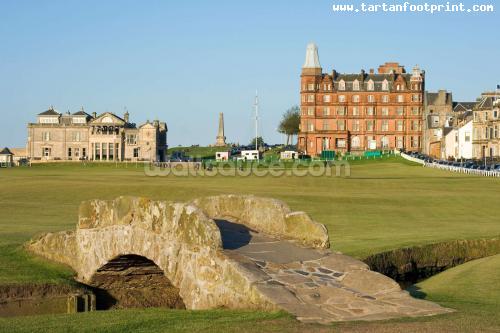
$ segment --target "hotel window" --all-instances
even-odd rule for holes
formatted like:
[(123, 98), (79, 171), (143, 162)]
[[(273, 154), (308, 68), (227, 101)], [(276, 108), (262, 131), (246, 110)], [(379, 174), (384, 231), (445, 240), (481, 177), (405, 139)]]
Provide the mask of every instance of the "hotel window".
[(314, 132), (314, 124), (313, 123), (309, 123), (308, 126), (308, 130), (312, 132), (313, 130)]
[(331, 96), (329, 95), (323, 95), (323, 102), (327, 103), (331, 102)]
[(381, 145), (383, 149), (388, 149), (389, 147), (389, 138), (385, 136), (381, 138)]
[(418, 107), (412, 107), (412, 115), (419, 115), (420, 113), (420, 108)]
[(328, 107), (324, 107), (323, 110), (323, 116), (330, 116), (330, 108)]
[(306, 95), (302, 95), (302, 102), (305, 103), (306, 101)]
[(133, 151), (133, 157), (135, 158), (139, 158), (139, 148), (134, 148)]
[(411, 144), (412, 148), (418, 148), (419, 146), (419, 142), (418, 137), (413, 137), (412, 135), (411, 140)]
[(402, 149), (404, 148), (404, 144), (403, 137), (398, 136), (396, 142), (396, 146), (398, 149)]
[(78, 158), (80, 155), (80, 149), (79, 148), (75, 148), (74, 152), (74, 156)]
[(354, 120), (353, 123), (352, 130), (356, 132), (360, 131), (360, 121), (358, 120)]
[(338, 120), (337, 123), (337, 130), (343, 131), (344, 129), (345, 131), (345, 121), (343, 120)]
[(311, 94), (307, 96), (307, 102), (312, 103), (316, 100), (314, 100), (314, 95)]
[(367, 90), (369, 91), (373, 91), (374, 89), (374, 84), (373, 80), (369, 80), (367, 86)]
[(374, 121), (372, 120), (367, 120), (366, 123), (366, 130), (369, 131), (373, 131), (374, 125)]
[(417, 102), (420, 101), (420, 95), (418, 94), (413, 94), (412, 96), (412, 100), (413, 102)]
[(346, 146), (346, 140), (344, 139), (336, 139), (336, 146), (339, 148), (345, 148)]
[(375, 114), (374, 109), (373, 107), (367, 107), (366, 110), (366, 115), (371, 116), (373, 116)]
[(86, 158), (84, 157), (88, 156), (86, 154), (86, 148), (82, 148), (82, 157)]
[(360, 85), (358, 80), (355, 80), (353, 83), (353, 90), (355, 91), (359, 91), (360, 89)]
[(396, 89), (397, 91), (401, 91), (401, 85), (399, 84), (397, 84)]
[(403, 103), (404, 101), (404, 95), (398, 95), (397, 99), (398, 103)]
[(419, 121), (417, 120), (413, 120), (415, 121), (412, 121), (411, 129), (414, 131), (420, 130), (419, 129)]
[(345, 96), (346, 95), (339, 95), (338, 97), (338, 101), (342, 103), (344, 103), (346, 99)]
[(314, 108), (310, 107), (307, 109), (307, 112), (308, 116), (314, 116)]
[(470, 131), (466, 131), (468, 132), (465, 132), (465, 142), (470, 142), (471, 140), (471, 135)]
[(339, 83), (338, 90), (344, 91), (346, 88), (344, 79), (343, 81), (342, 79)]
[(72, 148), (71, 147), (69, 148), (68, 149), (67, 155), (69, 159), (70, 158), (72, 157)]
[(51, 137), (50, 132), (44, 132), (43, 131), (42, 136), (43, 141), (50, 141)]
[(314, 91), (314, 84), (310, 84), (312, 83), (308, 84), (308, 91)]
[(489, 116), (489, 112), (486, 111), (484, 114), (485, 116), (485, 121), (488, 121)]
[(329, 123), (326, 121), (324, 121), (323, 124), (323, 130), (328, 130), (329, 128)]
[(359, 108), (355, 106), (355, 107), (352, 108), (352, 115), (355, 116), (359, 116)]
[(389, 114), (389, 109), (387, 107), (383, 107), (381, 110), (381, 115), (384, 116), (388, 116)]
[(43, 147), (43, 156), (46, 157), (50, 157), (51, 155), (51, 148), (49, 148), (45, 147), (44, 149)]
[(384, 131), (385, 132), (389, 130), (389, 121), (387, 120), (382, 120), (381, 127), (381, 131)]
[(404, 114), (404, 107), (397, 107), (396, 112), (397, 115), (399, 116), (403, 116)]
[(345, 107), (341, 106), (339, 107), (337, 107), (337, 115), (345, 115)]
[(389, 84), (387, 80), (384, 80), (382, 84), (382, 90), (387, 91), (389, 90)]
[(375, 97), (372, 95), (368, 95), (368, 102), (370, 103), (374, 103), (375, 101)]
[(396, 130), (399, 131), (403, 131), (404, 129), (404, 122), (401, 120), (397, 120), (396, 125), (397, 123), (396, 128)]
[(353, 136), (351, 140), (351, 144), (352, 148), (359, 148), (360, 146), (360, 138), (357, 136)]
[(389, 103), (389, 95), (383, 95), (382, 98), (382, 102), (385, 103)]
[(353, 102), (358, 103), (360, 100), (360, 96), (358, 95), (353, 95), (352, 100)]
[(332, 85), (330, 84), (328, 84), (328, 90), (331, 91), (332, 89)]
[(328, 150), (329, 148), (329, 139), (327, 138), (323, 138), (322, 141), (322, 149), (324, 150)]

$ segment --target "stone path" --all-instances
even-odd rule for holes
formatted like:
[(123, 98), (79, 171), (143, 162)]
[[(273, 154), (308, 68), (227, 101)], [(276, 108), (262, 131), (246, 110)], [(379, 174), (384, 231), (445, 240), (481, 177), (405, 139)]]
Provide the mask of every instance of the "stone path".
[(432, 315), (450, 312), (453, 310), (444, 308), (434, 303), (413, 298), (391, 279), (381, 274), (370, 271), (366, 264), (347, 256), (329, 251), (311, 249), (300, 247), (289, 241), (274, 239), (264, 234), (253, 231), (242, 225), (224, 220), (217, 220), (223, 241), (224, 252), (229, 258), (237, 261), (247, 269), (257, 280), (256, 286), (260, 292), (280, 307), (296, 316), (298, 320), (306, 322), (329, 323), (335, 321), (366, 320), (375, 320)]

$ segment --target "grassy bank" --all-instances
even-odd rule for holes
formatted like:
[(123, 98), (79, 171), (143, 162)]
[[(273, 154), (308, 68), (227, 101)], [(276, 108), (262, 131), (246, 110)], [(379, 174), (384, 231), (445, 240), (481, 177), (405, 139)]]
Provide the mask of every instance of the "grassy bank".
[(406, 248), (398, 249), (377, 254), (364, 259), (371, 269), (390, 277), (400, 282), (415, 283), (445, 270), (462, 264), (469, 261), (489, 256), (495, 255), (500, 253), (500, 238), (492, 239), (468, 240), (461, 240)]

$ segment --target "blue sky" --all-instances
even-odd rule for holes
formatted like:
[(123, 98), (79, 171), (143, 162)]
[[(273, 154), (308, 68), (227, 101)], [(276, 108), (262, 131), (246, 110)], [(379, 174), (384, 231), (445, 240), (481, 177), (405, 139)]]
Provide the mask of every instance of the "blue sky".
[[(386, 61), (398, 61), (408, 67), (418, 64), (427, 71), (427, 89), (434, 90), (442, 88), (452, 91), (456, 100), (474, 100), (483, 90), (492, 90), (500, 81), (500, 44), (498, 40), (500, 4), (498, 0), (462, 1), (466, 4), (490, 2), (498, 7), (491, 14), (336, 14), (329, 10), (334, 1), (317, 0), (231, 1), (45, 1), (1, 0), (0, 9), (0, 146), (23, 147), (26, 141), (26, 123), (36, 120), (36, 115), (53, 105), (61, 112), (76, 112), (82, 105), (88, 113), (110, 111), (122, 115), (126, 106), (131, 114), (131, 120), (138, 123), (158, 118), (167, 122), (169, 127), (169, 146), (213, 143), (216, 137), (218, 113), (224, 111), (227, 137), (230, 142), (248, 143), (253, 134), (252, 107), (255, 90), (259, 91), (261, 106), (261, 132), (268, 143), (278, 143), (284, 139), (275, 130), (283, 112), (299, 102), (299, 77), (307, 43), (313, 41), (318, 44), (322, 66), (326, 71), (358, 72), (362, 69), (374, 68)], [(346, 0), (345, 4), (361, 2)]]

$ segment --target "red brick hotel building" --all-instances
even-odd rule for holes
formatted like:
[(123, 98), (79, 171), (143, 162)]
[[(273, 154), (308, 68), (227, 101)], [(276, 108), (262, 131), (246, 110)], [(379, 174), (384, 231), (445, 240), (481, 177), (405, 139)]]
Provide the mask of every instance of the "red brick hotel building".
[(405, 149), (411, 151), (420, 151), (422, 143), (422, 117), (425, 86), (425, 73), (416, 66), (410, 74), (405, 72), (405, 68), (397, 63), (387, 63), (379, 67), (377, 75), (373, 69), (367, 73), (363, 70), (357, 74), (341, 74), (333, 70), (331, 74), (323, 73), (319, 60), (317, 47), (314, 43), (307, 46), (306, 59), (301, 76), (301, 121), (298, 145), (300, 151), (313, 156), (320, 155), (323, 150), (342, 152), (360, 153), (371, 150), (384, 150)]

